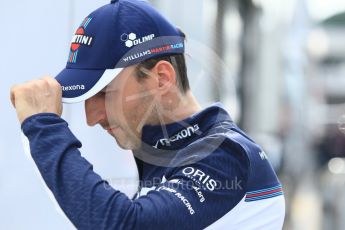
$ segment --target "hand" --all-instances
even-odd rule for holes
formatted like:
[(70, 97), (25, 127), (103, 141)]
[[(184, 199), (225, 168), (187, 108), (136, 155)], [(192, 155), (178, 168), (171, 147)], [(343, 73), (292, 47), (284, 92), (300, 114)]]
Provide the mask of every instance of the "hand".
[(11, 101), (13, 106), (15, 107), (20, 124), (27, 118), (33, 115), (40, 113), (54, 113), (61, 117), (62, 111), (62, 90), (60, 85), (54, 78), (50, 77), (45, 77), (39, 80), (35, 80), (19, 85), (13, 86), (11, 89)]

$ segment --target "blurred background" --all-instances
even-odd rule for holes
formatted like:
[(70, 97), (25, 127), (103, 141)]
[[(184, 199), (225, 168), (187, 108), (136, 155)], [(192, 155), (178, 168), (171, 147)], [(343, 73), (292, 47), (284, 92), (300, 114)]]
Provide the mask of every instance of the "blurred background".
[[(171, 0), (151, 0), (152, 4), (187, 34), (187, 59), (189, 66), (189, 77), (193, 91), (203, 106), (207, 106), (216, 101), (221, 101), (237, 123), (265, 149), (284, 186), (287, 206), (284, 229), (305, 230), (331, 229), (336, 230), (345, 229), (345, 76), (345, 1), (341, 0)], [(10, 1), (0, 0), (0, 51), (0, 229), (74, 229), (73, 225), (63, 216), (49, 194), (23, 144), (19, 124), (9, 100), (9, 90), (12, 85), (47, 75), (55, 76), (65, 65), (71, 38), (81, 21), (92, 11), (109, 2), (104, 0), (36, 0)], [(65, 105), (63, 117), (68, 121), (73, 132), (83, 142), (82, 153), (94, 166), (95, 171), (117, 188), (130, 195), (134, 194), (137, 184), (137, 172), (131, 152), (120, 150), (112, 139), (98, 127), (87, 127), (84, 112), (84, 104)]]

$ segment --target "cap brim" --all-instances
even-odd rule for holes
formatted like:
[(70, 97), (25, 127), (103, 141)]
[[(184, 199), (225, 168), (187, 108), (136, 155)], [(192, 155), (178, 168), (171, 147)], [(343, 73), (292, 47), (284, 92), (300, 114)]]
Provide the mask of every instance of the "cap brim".
[(112, 81), (123, 69), (123, 68), (100, 70), (73, 69), (65, 68), (55, 77), (62, 87), (62, 103), (75, 103), (79, 102), (84, 101), (98, 93), (100, 91)]

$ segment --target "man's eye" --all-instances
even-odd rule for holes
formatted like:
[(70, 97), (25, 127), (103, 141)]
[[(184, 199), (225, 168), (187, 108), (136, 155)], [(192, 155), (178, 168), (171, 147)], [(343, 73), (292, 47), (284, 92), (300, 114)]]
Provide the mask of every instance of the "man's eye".
[(96, 96), (99, 97), (104, 97), (106, 93), (107, 92), (101, 91), (97, 93)]

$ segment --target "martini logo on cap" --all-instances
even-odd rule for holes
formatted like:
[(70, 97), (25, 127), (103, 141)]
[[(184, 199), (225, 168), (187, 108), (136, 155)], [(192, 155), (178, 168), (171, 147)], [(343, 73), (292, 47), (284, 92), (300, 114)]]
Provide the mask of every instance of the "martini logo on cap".
[(77, 59), (78, 53), (80, 46), (86, 46), (90, 47), (92, 45), (94, 38), (91, 36), (86, 35), (85, 31), (90, 22), (91, 22), (92, 18), (88, 17), (84, 19), (84, 20), (80, 26), (77, 30), (75, 34), (72, 39), (71, 44), (70, 52), (69, 54), (68, 63), (76, 63)]

